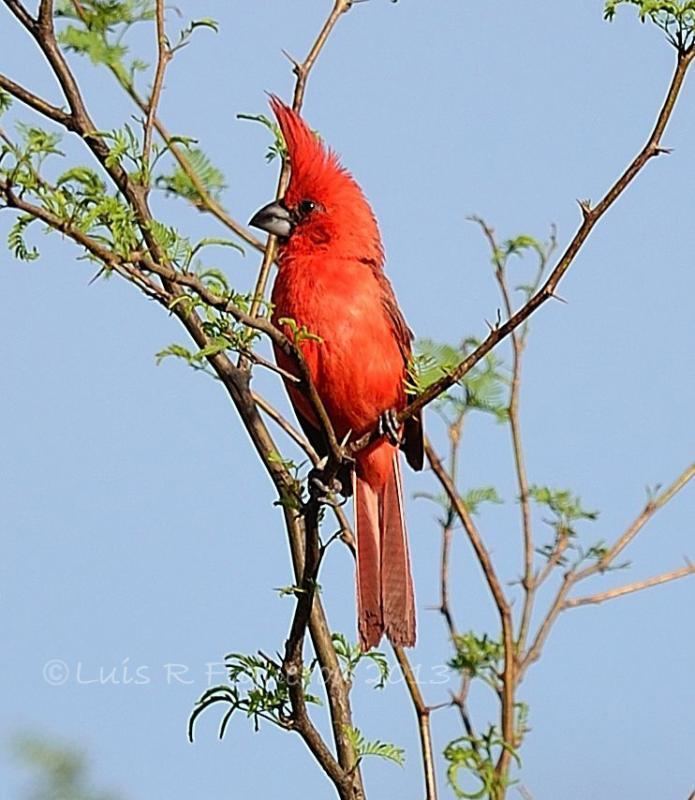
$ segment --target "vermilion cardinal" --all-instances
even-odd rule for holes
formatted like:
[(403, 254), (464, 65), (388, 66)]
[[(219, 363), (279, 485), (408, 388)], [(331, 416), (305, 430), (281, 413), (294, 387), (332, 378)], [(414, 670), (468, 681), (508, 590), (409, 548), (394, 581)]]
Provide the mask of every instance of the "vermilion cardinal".
[[(384, 632), (394, 645), (413, 646), (416, 635), (414, 597), (406, 534), (398, 450), (393, 442), (400, 440), (410, 466), (419, 471), (423, 463), (423, 436), (420, 416), (409, 418), (401, 429), (393, 429), (393, 412), (403, 409), (408, 401), (407, 379), (412, 335), (398, 306), (391, 286), (383, 271), (384, 253), (377, 222), (363, 192), (333, 151), (324, 146), (299, 115), (274, 96), (270, 102), (284, 137), (292, 175), (283, 201), (269, 203), (255, 214), (249, 224), (278, 236), (278, 273), (272, 293), (274, 323), (292, 335), (284, 319), (290, 319), (319, 338), (302, 338), (300, 346), (315, 385), (339, 440), (359, 437), (381, 425), (392, 434), (356, 454), (354, 474), (342, 492), (354, 493), (357, 548), (358, 631), (363, 650), (378, 644)], [(286, 387), (302, 428), (320, 456), (327, 451), (311, 402), (290, 382)], [(279, 367), (292, 372), (295, 365), (277, 348), (275, 354)]]

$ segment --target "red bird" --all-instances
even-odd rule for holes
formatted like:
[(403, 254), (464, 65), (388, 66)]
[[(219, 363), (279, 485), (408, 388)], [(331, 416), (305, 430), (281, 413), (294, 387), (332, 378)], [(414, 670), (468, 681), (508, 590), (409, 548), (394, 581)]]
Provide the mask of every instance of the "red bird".
[[(384, 633), (394, 645), (413, 646), (416, 638), (415, 605), (406, 534), (398, 448), (393, 442), (399, 440), (412, 468), (423, 468), (423, 434), (420, 416), (411, 417), (400, 430), (393, 430), (393, 414), (408, 405), (407, 379), (412, 337), (383, 269), (384, 253), (376, 218), (358, 184), (340, 162), (335, 152), (325, 147), (300, 116), (274, 96), (270, 101), (285, 141), (292, 173), (284, 199), (264, 206), (249, 223), (279, 237), (278, 272), (272, 293), (273, 322), (292, 336), (284, 318), (293, 320), (320, 339), (302, 339), (300, 346), (315, 385), (339, 440), (359, 437), (379, 426), (391, 434), (356, 454), (352, 483), (343, 482), (343, 494), (354, 493), (357, 546), (358, 631), (363, 650), (378, 645)], [(288, 384), (287, 389), (302, 428), (320, 455), (327, 451), (312, 405), (295, 386)], [(278, 365), (291, 372), (295, 365), (277, 348), (275, 354)]]

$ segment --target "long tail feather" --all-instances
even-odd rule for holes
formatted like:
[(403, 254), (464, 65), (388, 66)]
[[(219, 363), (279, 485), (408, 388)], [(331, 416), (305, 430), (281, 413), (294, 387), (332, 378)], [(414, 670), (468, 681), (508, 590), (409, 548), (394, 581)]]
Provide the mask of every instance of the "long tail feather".
[(367, 650), (379, 643), (384, 632), (393, 644), (399, 646), (413, 646), (416, 638), (415, 606), (403, 506), (403, 500), (398, 452), (394, 450), (390, 472), (384, 485), (377, 491), (358, 473), (354, 479), (355, 511), (355, 522), (357, 541), (358, 632), (362, 649)]
[(365, 651), (378, 644), (383, 634), (384, 624), (381, 597), (380, 570), (381, 560), (381, 539), (379, 527), (379, 499), (377, 493), (363, 477), (354, 477), (355, 522), (357, 545), (357, 588), (358, 610), (358, 630), (361, 646)]
[(385, 632), (391, 643), (397, 646), (414, 646), (416, 636), (415, 607), (413, 586), (403, 504), (403, 496), (398, 452), (394, 450), (392, 471), (382, 491), (380, 501), (382, 541), (381, 589), (384, 626)]

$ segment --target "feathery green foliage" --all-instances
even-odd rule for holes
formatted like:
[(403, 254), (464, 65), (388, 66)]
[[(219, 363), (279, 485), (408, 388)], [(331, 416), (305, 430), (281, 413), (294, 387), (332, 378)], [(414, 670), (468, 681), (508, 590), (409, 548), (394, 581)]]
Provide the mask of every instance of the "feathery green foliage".
[(457, 798), (465, 800), (479, 800), (498, 797), (501, 790), (514, 783), (497, 773), (495, 766), (502, 750), (507, 750), (520, 767), (520, 761), (516, 750), (504, 741), (496, 727), (491, 725), (484, 734), (479, 735), (469, 734), (459, 737), (448, 744), (444, 751), (444, 758), (448, 762), (447, 773), (448, 782)]
[(11, 95), (3, 89), (0, 89), (0, 115), (4, 114), (12, 106), (13, 100)]
[(365, 661), (376, 668), (378, 677), (377, 681), (372, 681), (374, 688), (383, 689), (389, 677), (390, 671), (388, 660), (384, 653), (374, 649), (364, 652), (359, 645), (350, 643), (346, 636), (340, 633), (333, 633), (332, 638), (333, 645), (341, 665), (346, 682), (352, 684), (356, 669), (360, 663)]
[(456, 671), (467, 674), (472, 678), (479, 678), (493, 687), (499, 687), (499, 678), (503, 656), (503, 646), (501, 642), (490, 638), (487, 633), (479, 636), (472, 631), (454, 637), (454, 645), (456, 649), (456, 654), (449, 662), (449, 666)]
[(284, 159), (287, 154), (287, 148), (281, 131), (279, 125), (264, 114), (246, 114), (240, 113), (236, 115), (238, 119), (258, 122), (270, 131), (273, 137), (273, 141), (268, 147), (265, 157), (268, 164), (277, 157)]
[(695, 42), (695, 0), (606, 0), (604, 7), (604, 17), (610, 21), (614, 19), (619, 6), (627, 5), (636, 7), (639, 17), (642, 22), (649, 20), (664, 32), (669, 42), (680, 51), (690, 48)]
[[(459, 386), (443, 394), (435, 403), (442, 412), (466, 412), (476, 410), (490, 414), (503, 423), (508, 417), (508, 398), (509, 378), (505, 371), (503, 362), (496, 355), (489, 353), (481, 363), (465, 375)], [(444, 375), (450, 373), (480, 342), (471, 336), (458, 347), (426, 338), (417, 340), (413, 364), (410, 374), (409, 389), (416, 393), (421, 392)]]
[[(186, 151), (187, 159), (195, 174), (197, 179), (209, 195), (215, 199), (219, 199), (221, 193), (226, 187), (224, 175), (210, 160), (200, 148), (191, 146)], [(169, 194), (185, 199), (196, 207), (202, 208), (204, 203), (199, 190), (190, 177), (177, 165), (171, 173), (158, 176), (157, 181), (157, 186)]]
[(403, 749), (395, 745), (377, 740), (370, 741), (366, 740), (360, 730), (354, 727), (347, 726), (346, 733), (352, 745), (359, 764), (363, 758), (372, 756), (391, 761), (402, 767), (405, 762), (405, 753)]
[[(280, 664), (263, 655), (250, 655), (231, 653), (225, 657), (229, 683), (212, 687), (202, 694), (189, 718), (188, 731), (189, 739), (193, 741), (195, 723), (200, 714), (212, 705), (222, 703), (228, 707), (221, 721), (218, 734), (220, 739), (224, 736), (228, 723), (235, 712), (240, 712), (253, 721), (254, 730), (258, 731), (262, 719), (280, 727), (287, 727), (291, 714), (288, 684)], [(305, 703), (320, 704), (320, 699), (308, 691), (313, 668), (308, 667), (304, 669), (303, 682)]]

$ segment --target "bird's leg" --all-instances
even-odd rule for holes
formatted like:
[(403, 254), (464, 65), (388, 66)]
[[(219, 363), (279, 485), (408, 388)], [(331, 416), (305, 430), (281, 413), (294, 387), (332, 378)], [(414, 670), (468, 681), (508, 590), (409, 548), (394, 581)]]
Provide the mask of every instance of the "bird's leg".
[(399, 447), (402, 442), (401, 425), (397, 419), (397, 412), (393, 409), (386, 409), (380, 416), (377, 425), (377, 429), (379, 434), (386, 437), (392, 445)]
[(328, 457), (323, 457), (310, 471), (307, 477), (309, 493), (312, 499), (316, 500), (323, 504), (330, 505), (336, 505), (335, 495), (342, 492), (343, 484), (338, 477), (334, 477), (330, 480), (330, 484), (324, 480), (323, 472), (328, 461)]

